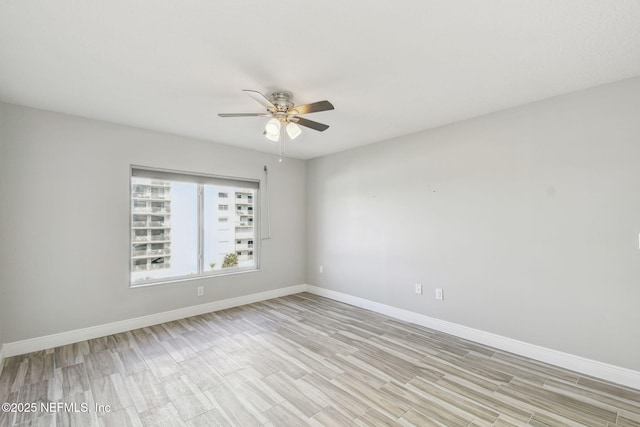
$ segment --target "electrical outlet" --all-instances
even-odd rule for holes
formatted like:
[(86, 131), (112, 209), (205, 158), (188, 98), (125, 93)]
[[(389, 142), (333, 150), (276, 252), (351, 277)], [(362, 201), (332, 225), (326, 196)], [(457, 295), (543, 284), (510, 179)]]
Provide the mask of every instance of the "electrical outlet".
[(197, 289), (197, 296), (199, 296), (199, 297), (204, 295), (204, 287), (202, 286), (198, 286)]
[(435, 291), (435, 298), (438, 300), (443, 300), (443, 289), (439, 288), (436, 288)]
[(319, 265), (319, 273), (322, 274), (324, 269), (323, 266), (324, 265)]
[(421, 295), (422, 293), (422, 285), (420, 284), (415, 284), (415, 293)]

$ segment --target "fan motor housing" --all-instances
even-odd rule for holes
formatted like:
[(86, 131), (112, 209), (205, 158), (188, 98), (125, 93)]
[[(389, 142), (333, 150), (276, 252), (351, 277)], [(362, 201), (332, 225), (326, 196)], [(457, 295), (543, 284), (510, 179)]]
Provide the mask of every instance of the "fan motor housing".
[(271, 102), (277, 107), (278, 111), (282, 111), (285, 112), (294, 105), (290, 100), (292, 94), (285, 92), (279, 91), (272, 93), (270, 98)]

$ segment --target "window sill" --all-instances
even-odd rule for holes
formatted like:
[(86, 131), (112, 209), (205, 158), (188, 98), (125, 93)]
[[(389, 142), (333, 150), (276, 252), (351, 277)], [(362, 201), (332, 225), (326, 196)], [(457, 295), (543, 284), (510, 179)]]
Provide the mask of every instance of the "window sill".
[(154, 286), (175, 283), (194, 281), (205, 279), (209, 279), (234, 275), (258, 272), (261, 270), (257, 267), (256, 268), (237, 270), (222, 273), (208, 274), (203, 274), (195, 276), (192, 275), (188, 276), (175, 277), (164, 279), (153, 280), (137, 282), (128, 284), (130, 289)]

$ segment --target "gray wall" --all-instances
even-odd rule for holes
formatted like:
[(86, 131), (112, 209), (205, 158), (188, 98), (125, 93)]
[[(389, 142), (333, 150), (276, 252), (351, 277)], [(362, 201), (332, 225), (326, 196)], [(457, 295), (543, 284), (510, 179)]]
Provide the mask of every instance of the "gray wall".
[[(0, 266), (1, 302), (4, 342), (10, 342), (122, 320), (193, 305), (305, 283), (306, 265), (305, 162), (288, 159), (280, 165), (276, 156), (212, 143), (5, 104), (7, 141), (2, 156), (5, 160), (0, 175), (0, 189), (3, 203), (2, 246), (5, 256)], [(262, 243), (262, 271), (201, 280), (134, 289), (128, 288), (129, 242), (129, 164), (259, 179), (263, 179), (263, 165), (268, 165), (269, 171), (273, 238)], [(194, 289), (199, 285), (205, 285), (205, 296), (198, 298)], [(266, 144), (258, 134), (258, 142)]]
[[(638, 236), (640, 229), (640, 78), (544, 101), (431, 130), (312, 160), (307, 163), (308, 283), (508, 337), (640, 371), (640, 255)], [(435, 301), (433, 288), (444, 288), (445, 301)], [(414, 294), (414, 283), (422, 283), (424, 295)], [(319, 274), (318, 265), (324, 264), (324, 274)]]

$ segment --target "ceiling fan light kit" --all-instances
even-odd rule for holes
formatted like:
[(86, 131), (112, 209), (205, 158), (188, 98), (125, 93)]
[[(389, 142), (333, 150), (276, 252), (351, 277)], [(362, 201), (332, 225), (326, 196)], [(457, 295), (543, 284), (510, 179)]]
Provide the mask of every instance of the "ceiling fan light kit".
[[(333, 105), (327, 100), (295, 106), (291, 99), (291, 95), (287, 92), (281, 91), (273, 92), (269, 98), (261, 93), (253, 90), (242, 90), (267, 109), (266, 113), (221, 113), (217, 115), (224, 118), (231, 117), (271, 117), (265, 127), (263, 134), (267, 139), (276, 142), (280, 140), (282, 124), (284, 125), (288, 136), (292, 140), (298, 137), (302, 132), (301, 126), (322, 132), (329, 128), (328, 125), (300, 117), (299, 115), (330, 110), (334, 109)], [(281, 141), (280, 154), (284, 154), (284, 145)]]
[(268, 139), (274, 142), (278, 142), (280, 138), (280, 136), (279, 132), (275, 134), (270, 134), (265, 131), (263, 133), (267, 139)]
[(281, 123), (277, 118), (273, 118), (267, 122), (265, 129), (266, 134), (269, 135), (273, 136), (275, 135), (279, 135), (280, 129), (281, 127)]
[(286, 127), (286, 129), (287, 133), (291, 140), (292, 140), (298, 137), (302, 132), (301, 128), (293, 122), (289, 122)]

